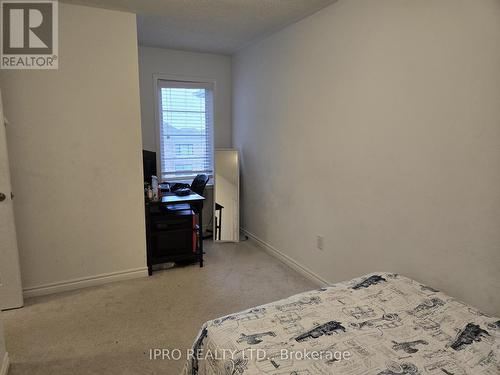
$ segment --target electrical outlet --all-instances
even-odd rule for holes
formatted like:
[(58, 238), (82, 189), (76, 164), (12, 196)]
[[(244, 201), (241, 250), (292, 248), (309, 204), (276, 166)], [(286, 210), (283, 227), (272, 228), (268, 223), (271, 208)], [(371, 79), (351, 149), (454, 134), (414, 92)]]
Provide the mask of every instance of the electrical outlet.
[(316, 246), (318, 250), (323, 250), (324, 248), (324, 237), (321, 235), (317, 235), (316, 238)]

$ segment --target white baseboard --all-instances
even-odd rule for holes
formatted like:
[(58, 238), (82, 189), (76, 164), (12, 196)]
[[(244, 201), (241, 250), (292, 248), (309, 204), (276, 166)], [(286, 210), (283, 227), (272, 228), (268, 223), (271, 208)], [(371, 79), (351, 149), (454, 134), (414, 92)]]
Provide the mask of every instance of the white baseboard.
[(132, 269), (93, 276), (68, 280), (60, 282), (25, 288), (23, 290), (23, 296), (26, 298), (73, 290), (79, 289), (87, 287), (100, 285), (112, 282), (126, 280), (148, 276), (148, 271), (147, 267), (139, 267), (141, 268)]
[(9, 366), (9, 357), (7, 352), (6, 352), (2, 361), (0, 369), (0, 375), (6, 375), (8, 374)]
[(261, 239), (252, 233), (242, 228), (240, 228), (242, 232), (255, 242), (269, 254), (282, 262), (319, 286), (326, 286), (331, 285), (331, 283), (299, 263), (295, 260), (274, 247)]

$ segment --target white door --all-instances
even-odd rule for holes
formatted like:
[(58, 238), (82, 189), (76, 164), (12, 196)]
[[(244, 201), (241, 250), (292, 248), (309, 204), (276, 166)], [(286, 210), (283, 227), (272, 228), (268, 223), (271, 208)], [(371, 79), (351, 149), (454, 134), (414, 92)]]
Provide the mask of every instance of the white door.
[(16, 235), (14, 219), (8, 158), (7, 152), (6, 133), (1, 96), (0, 91), (0, 310), (21, 307), (23, 302)]

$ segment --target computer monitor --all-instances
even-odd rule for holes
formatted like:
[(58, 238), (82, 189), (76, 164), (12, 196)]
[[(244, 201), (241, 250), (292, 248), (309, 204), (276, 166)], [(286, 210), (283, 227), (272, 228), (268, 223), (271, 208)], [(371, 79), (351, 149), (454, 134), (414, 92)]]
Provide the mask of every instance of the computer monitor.
[(143, 165), (144, 181), (150, 183), (151, 183), (151, 176), (155, 175), (156, 177), (157, 175), (156, 156), (156, 152), (149, 151), (147, 150), (143, 150)]

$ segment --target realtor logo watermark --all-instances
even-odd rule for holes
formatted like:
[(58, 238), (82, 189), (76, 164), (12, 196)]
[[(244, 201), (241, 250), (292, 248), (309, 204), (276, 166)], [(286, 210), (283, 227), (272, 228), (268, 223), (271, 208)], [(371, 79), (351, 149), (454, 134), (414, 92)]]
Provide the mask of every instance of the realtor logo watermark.
[(1, 26), (0, 68), (5, 69), (58, 69), (58, 2), (54, 0), (33, 0), (29, 1), (13, 0), (0, 0), (0, 14)]

